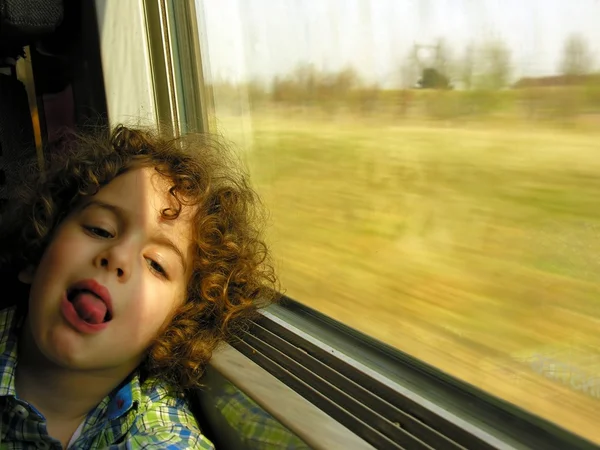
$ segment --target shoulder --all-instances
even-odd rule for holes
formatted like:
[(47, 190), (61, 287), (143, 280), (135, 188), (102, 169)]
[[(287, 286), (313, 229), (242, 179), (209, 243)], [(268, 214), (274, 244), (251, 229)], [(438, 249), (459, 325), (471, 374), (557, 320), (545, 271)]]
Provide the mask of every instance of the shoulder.
[(141, 387), (141, 396), (136, 417), (130, 429), (127, 441), (128, 447), (133, 450), (144, 449), (191, 449), (214, 450), (214, 446), (202, 433), (193, 414), (185, 398), (171, 394), (164, 385), (154, 382), (146, 382)]

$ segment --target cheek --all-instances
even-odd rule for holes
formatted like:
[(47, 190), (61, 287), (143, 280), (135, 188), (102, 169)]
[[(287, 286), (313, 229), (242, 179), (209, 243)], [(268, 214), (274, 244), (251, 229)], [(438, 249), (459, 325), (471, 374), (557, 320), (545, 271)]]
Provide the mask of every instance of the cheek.
[(127, 312), (126, 324), (129, 329), (129, 333), (139, 336), (146, 340), (154, 338), (159, 331), (169, 324), (175, 311), (183, 302), (179, 295), (174, 295), (173, 290), (165, 287), (167, 286), (150, 286), (144, 289), (137, 290), (133, 297)]
[(31, 292), (35, 295), (42, 293), (52, 294), (54, 285), (61, 282), (65, 269), (65, 259), (64, 254), (66, 249), (61, 248), (60, 241), (49, 245), (43, 254), (39, 263), (34, 273)]
[(42, 257), (40, 266), (44, 266), (48, 270), (53, 270), (62, 267), (68, 266), (70, 262), (80, 259), (84, 247), (80, 238), (74, 230), (64, 228), (58, 231)]

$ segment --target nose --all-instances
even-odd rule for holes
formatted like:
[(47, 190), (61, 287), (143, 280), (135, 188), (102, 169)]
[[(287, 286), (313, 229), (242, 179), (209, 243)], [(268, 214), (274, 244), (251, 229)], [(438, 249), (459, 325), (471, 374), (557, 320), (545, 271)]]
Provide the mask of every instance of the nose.
[(119, 282), (124, 282), (128, 280), (131, 274), (131, 266), (130, 257), (131, 253), (121, 246), (113, 246), (113, 247), (106, 249), (99, 253), (95, 259), (95, 266), (115, 274)]

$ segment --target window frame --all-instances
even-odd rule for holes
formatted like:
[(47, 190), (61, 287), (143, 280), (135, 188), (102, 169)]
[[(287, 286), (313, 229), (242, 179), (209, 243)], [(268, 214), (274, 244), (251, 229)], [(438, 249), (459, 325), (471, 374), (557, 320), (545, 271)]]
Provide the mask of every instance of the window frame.
[[(274, 331), (287, 344), (300, 349), (294, 356), (296, 364), (313, 371), (315, 358), (339, 371), (344, 370), (344, 377), (357, 381), (361, 380), (372, 391), (390, 403), (401, 406), (402, 411), (411, 414), (442, 434), (458, 440), (467, 448), (495, 448), (594, 449), (598, 446), (554, 423), (550, 422), (445, 373), (412, 356), (351, 328), (311, 308), (284, 296), (282, 303), (268, 308), (258, 322), (259, 327)], [(242, 339), (245, 344), (233, 346), (260, 365), (264, 358), (252, 356), (263, 351), (264, 345), (255, 345), (256, 339), (264, 340), (264, 331), (252, 329)], [(348, 403), (358, 394), (351, 392), (346, 392), (348, 398), (338, 405), (343, 409), (349, 409)], [(290, 370), (280, 358), (271, 357), (272, 361)], [(286, 353), (287, 346), (281, 343), (276, 350)], [(290, 429), (301, 436), (303, 430), (296, 430), (291, 424)], [(285, 383), (288, 377), (283, 376), (279, 381)], [(283, 332), (278, 332), (276, 328), (286, 328)], [(273, 346), (273, 340), (269, 339), (268, 343)], [(386, 416), (385, 412), (379, 411), (382, 416)]]

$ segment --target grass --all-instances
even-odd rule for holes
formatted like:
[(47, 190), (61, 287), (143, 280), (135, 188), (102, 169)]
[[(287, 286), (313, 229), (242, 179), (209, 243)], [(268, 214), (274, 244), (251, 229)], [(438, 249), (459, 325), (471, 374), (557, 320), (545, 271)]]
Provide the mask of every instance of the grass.
[[(545, 128), (497, 126), (458, 127), (363, 120), (350, 117), (325, 120), (303, 116), (263, 114), (245, 118), (246, 155), (255, 183), (271, 213), (269, 237), (284, 289), (292, 297), (463, 380), (600, 443), (600, 402), (589, 382), (581, 390), (565, 375), (549, 376), (543, 364), (527, 364), (528, 355), (552, 354), (553, 361), (596, 378), (600, 351), (600, 133)], [(220, 129), (239, 143), (239, 119), (224, 118)]]

